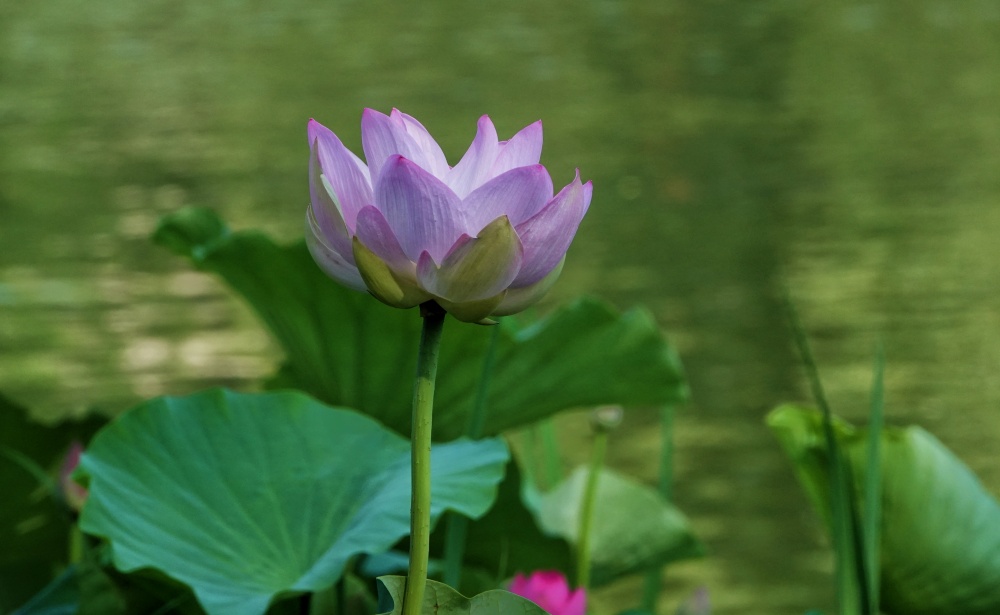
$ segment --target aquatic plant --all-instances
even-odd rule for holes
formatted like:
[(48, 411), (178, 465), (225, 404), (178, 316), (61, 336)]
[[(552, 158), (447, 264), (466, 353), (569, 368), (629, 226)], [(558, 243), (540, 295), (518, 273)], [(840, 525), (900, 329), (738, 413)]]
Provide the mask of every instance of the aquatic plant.
[(511, 592), (528, 599), (535, 603), (551, 615), (583, 615), (586, 610), (586, 591), (582, 588), (570, 589), (567, 579), (561, 572), (552, 570), (534, 571), (528, 576), (518, 573), (511, 582), (509, 588)]
[[(581, 297), (540, 317), (506, 317), (493, 327), (458, 326), (441, 338), (445, 318), (478, 323), (536, 302), (559, 273), (565, 253), (590, 202), (591, 188), (578, 177), (554, 197), (547, 171), (538, 164), (542, 126), (534, 123), (502, 143), (485, 116), (470, 152), (447, 171), (430, 136), (409, 115), (368, 112), (363, 123), (367, 165), (342, 148), (332, 133), (311, 122), (312, 222), (307, 241), (281, 247), (254, 230), (233, 232), (209, 209), (185, 208), (163, 219), (153, 238), (229, 284), (254, 309), (285, 351), (285, 361), (259, 394), (220, 389), (145, 400), (110, 422), (98, 416), (78, 427), (32, 425), (26, 410), (0, 398), (0, 480), (14, 495), (0, 513), (0, 537), (9, 547), (0, 557), (0, 609), (24, 615), (45, 612), (172, 612), (220, 615), (308, 612), (313, 615), (543, 613), (538, 605), (503, 588), (509, 570), (550, 570), (582, 580), (566, 599), (581, 614), (583, 592), (626, 575), (645, 573), (702, 551), (685, 517), (659, 492), (602, 467), (607, 433), (596, 433), (586, 490), (579, 471), (564, 478), (551, 461), (559, 458), (550, 417), (562, 411), (613, 405), (675, 407), (688, 393), (678, 356), (651, 315), (640, 308), (621, 313), (600, 301)], [(512, 459), (505, 438), (521, 437), (512, 430), (549, 433), (540, 456), (549, 461), (544, 482), (532, 469), (539, 458)], [(321, 220), (340, 222), (350, 235), (315, 235)], [(350, 252), (323, 252), (331, 243), (349, 240)], [(394, 245), (408, 258), (405, 264), (384, 248)], [(52, 496), (39, 501), (33, 481)], [(352, 266), (331, 267), (331, 254)], [(68, 501), (67, 494), (85, 495), (85, 502)], [(447, 585), (430, 579), (443, 570)], [(66, 505), (83, 503), (78, 516)]]
[(388, 116), (368, 108), (362, 114), (361, 135), (367, 165), (345, 147), (334, 133), (314, 120), (309, 121), (311, 206), (307, 210), (307, 241), (318, 264), (334, 279), (355, 290), (365, 290), (392, 307), (410, 308), (432, 300), (460, 320), (475, 322), (488, 316), (518, 313), (539, 300), (558, 278), (564, 256), (591, 202), (592, 183), (581, 183), (579, 174), (555, 196), (549, 172), (539, 163), (542, 146), (542, 126), (540, 120), (524, 128), (507, 141), (499, 141), (490, 117), (480, 117), (476, 137), (461, 160), (451, 168), (438, 144), (418, 120), (395, 109)]

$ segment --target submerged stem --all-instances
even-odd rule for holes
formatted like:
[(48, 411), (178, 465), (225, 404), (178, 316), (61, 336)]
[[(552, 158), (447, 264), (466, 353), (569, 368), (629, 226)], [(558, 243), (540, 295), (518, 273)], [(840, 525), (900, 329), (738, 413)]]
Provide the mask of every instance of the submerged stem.
[[(457, 513), (452, 512), (447, 514), (444, 552), (445, 564), (443, 579), (446, 584), (458, 590), (461, 582), (463, 562), (468, 531), (468, 518)], [(492, 331), (484, 359), (473, 409), (464, 435), (472, 439), (481, 439), (485, 421), (490, 385), (499, 337), (500, 325), (494, 325)]]
[(606, 431), (598, 430), (595, 433), (589, 471), (582, 500), (577, 542), (577, 579), (576, 586), (585, 590), (589, 589), (590, 575), (590, 536), (599, 478), (603, 466), (608, 436)]
[[(673, 429), (674, 407), (670, 404), (665, 404), (661, 410), (661, 443), (658, 490), (665, 501), (671, 501), (673, 486), (672, 482), (673, 472)], [(661, 589), (663, 573), (666, 566), (655, 566), (646, 573), (643, 587), (642, 610), (652, 615), (657, 615), (657, 603)]]
[(563, 477), (562, 462), (560, 457), (557, 431), (553, 417), (549, 417), (536, 424), (533, 428), (537, 430), (540, 437), (543, 461), (543, 470), (546, 490), (552, 489), (561, 482)]
[(431, 469), (430, 464), (433, 402), (441, 335), (445, 313), (437, 304), (432, 301), (420, 305), (423, 323), (414, 388), (411, 436), (411, 479), (412, 483), (411, 512), (410, 561), (404, 594), (402, 611), (403, 615), (417, 615), (421, 613), (429, 559), (431, 488)]

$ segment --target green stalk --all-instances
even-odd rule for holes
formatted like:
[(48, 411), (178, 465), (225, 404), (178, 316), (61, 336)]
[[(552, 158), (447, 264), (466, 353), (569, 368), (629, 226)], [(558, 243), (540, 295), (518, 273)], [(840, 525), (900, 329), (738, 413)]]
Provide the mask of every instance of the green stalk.
[(604, 461), (608, 436), (605, 430), (597, 429), (594, 436), (594, 444), (591, 455), (590, 466), (582, 502), (578, 530), (577, 553), (577, 579), (576, 586), (585, 590), (589, 590), (590, 572), (590, 538), (599, 477)]
[(437, 370), (441, 334), (445, 313), (435, 302), (431, 301), (420, 306), (423, 323), (414, 388), (411, 436), (411, 480), (412, 484), (411, 511), (410, 562), (404, 594), (402, 615), (417, 615), (421, 613), (429, 559), (431, 489), (431, 471), (430, 462), (434, 390)]
[(462, 563), (464, 559), (465, 544), (468, 530), (468, 519), (457, 513), (449, 512), (446, 517), (443, 582), (453, 588), (458, 589), (462, 576)]
[(489, 392), (500, 334), (501, 327), (498, 323), (492, 327), (491, 336), (484, 359), (472, 415), (470, 417), (466, 430), (466, 435), (473, 440), (481, 438), (485, 423)]
[(535, 428), (541, 439), (543, 462), (543, 471), (545, 478), (545, 490), (551, 490), (563, 479), (562, 463), (559, 452), (558, 438), (554, 418), (550, 417), (537, 423)]
[[(448, 513), (446, 521), (443, 582), (456, 589), (460, 586), (468, 526), (468, 518), (456, 513)], [(473, 410), (466, 429), (466, 435), (472, 439), (480, 439), (484, 427), (489, 389), (499, 336), (500, 325), (492, 326), (492, 332), (483, 363)]]
[(661, 444), (658, 487), (661, 496), (668, 501), (672, 500), (673, 455), (674, 451), (673, 433), (674, 413), (674, 406), (666, 403), (661, 410)]
[[(673, 430), (674, 406), (667, 404), (661, 408), (661, 443), (658, 487), (661, 496), (667, 501), (672, 500), (672, 492)], [(657, 615), (657, 601), (661, 590), (663, 566), (651, 568), (645, 575), (642, 602), (642, 610), (652, 615)]]
[(885, 359), (883, 346), (879, 344), (876, 350), (869, 423), (869, 434), (866, 469), (863, 527), (864, 552), (868, 586), (868, 615), (875, 615), (879, 612), (880, 592), (880, 546), (881, 500), (882, 496), (880, 451), (884, 409), (884, 377)]
[(69, 544), (69, 557), (68, 562), (71, 564), (78, 564), (84, 559), (86, 552), (85, 536), (81, 530), (78, 523), (74, 523), (70, 525)]
[(525, 461), (523, 469), (523, 475), (522, 480), (540, 489), (545, 487), (543, 474), (540, 461), (541, 456), (539, 440), (540, 440), (537, 424), (535, 424), (526, 429), (522, 434), (521, 440), (525, 451), (524, 456)]
[(864, 568), (863, 550), (855, 517), (853, 492), (849, 460), (845, 458), (834, 433), (833, 416), (820, 379), (817, 365), (803, 327), (786, 288), (785, 299), (794, 339), (801, 355), (815, 400), (821, 411), (825, 447), (828, 452), (828, 470), (830, 477), (831, 534), (835, 552), (835, 567), (838, 608), (840, 615), (859, 615), (865, 612), (868, 604), (867, 589), (867, 574)]

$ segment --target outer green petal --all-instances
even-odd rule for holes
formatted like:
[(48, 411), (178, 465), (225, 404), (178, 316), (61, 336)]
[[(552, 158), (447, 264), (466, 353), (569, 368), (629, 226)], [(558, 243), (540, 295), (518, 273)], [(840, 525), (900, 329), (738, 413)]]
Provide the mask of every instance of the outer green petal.
[(475, 301), (454, 303), (438, 298), (436, 300), (439, 305), (458, 320), (465, 322), (481, 324), (495, 324), (490, 322), (482, 322), (488, 316), (493, 313), (497, 306), (503, 301), (506, 291), (503, 291), (492, 297), (486, 299)]
[(400, 308), (411, 308), (433, 298), (412, 282), (395, 274), (383, 260), (362, 244), (358, 238), (353, 237), (353, 254), (357, 267), (368, 290), (373, 296), (389, 306)]
[(439, 268), (428, 252), (422, 253), (417, 264), (417, 276), (420, 286), (436, 296), (454, 303), (475, 302), (493, 297), (508, 287), (519, 272), (523, 256), (523, 250), (519, 237), (505, 214), (492, 221), (474, 239), (464, 235), (449, 251)]
[(565, 256), (549, 274), (534, 284), (520, 288), (509, 288), (505, 298), (490, 315), (501, 316), (514, 314), (523, 311), (541, 299), (552, 287), (560, 275), (565, 261)]

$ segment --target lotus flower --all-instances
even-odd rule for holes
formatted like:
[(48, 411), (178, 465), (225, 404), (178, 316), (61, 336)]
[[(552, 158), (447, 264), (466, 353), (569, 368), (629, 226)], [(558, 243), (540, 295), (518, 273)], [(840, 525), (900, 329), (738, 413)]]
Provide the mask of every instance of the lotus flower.
[(591, 201), (592, 183), (581, 183), (579, 174), (555, 196), (549, 172), (539, 163), (542, 144), (542, 122), (530, 124), (507, 141), (500, 141), (488, 115), (480, 117), (476, 137), (461, 160), (451, 168), (438, 144), (416, 119), (395, 109), (388, 116), (368, 108), (362, 113), (361, 134), (366, 164), (344, 146), (334, 133), (314, 120), (309, 121), (311, 205), (307, 211), (307, 241), (314, 259), (329, 276), (352, 289), (367, 291), (389, 306), (407, 309), (432, 300), (461, 321), (478, 322), (488, 316), (514, 314), (537, 302), (558, 278), (568, 248)]
[(517, 573), (509, 588), (512, 593), (519, 595), (532, 601), (551, 615), (584, 615), (586, 608), (586, 597), (584, 589), (580, 588), (570, 593), (566, 577), (559, 571), (536, 571), (529, 578)]
[(79, 463), (85, 447), (78, 441), (73, 441), (59, 469), (58, 477), (59, 491), (67, 505), (75, 512), (81, 512), (88, 495), (88, 490), (74, 481), (72, 475)]

